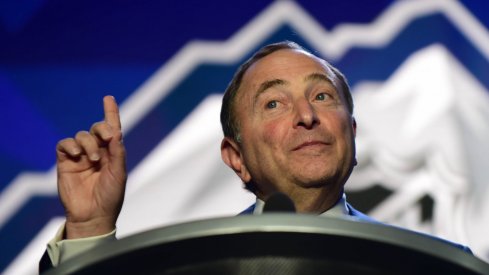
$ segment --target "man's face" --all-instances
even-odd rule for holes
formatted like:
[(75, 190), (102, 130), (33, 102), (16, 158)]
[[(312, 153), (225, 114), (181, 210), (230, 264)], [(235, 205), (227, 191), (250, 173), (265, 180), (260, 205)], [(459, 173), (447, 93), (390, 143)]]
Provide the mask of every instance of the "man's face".
[(348, 112), (343, 94), (332, 85), (332, 72), (316, 58), (303, 52), (294, 50), (280, 50), (263, 58), (252, 65), (245, 74), (236, 99), (235, 109), (237, 116), (241, 141), (239, 146), (244, 172), (240, 176), (245, 183), (252, 180), (257, 184), (259, 191), (258, 196), (266, 196), (276, 191), (281, 191), (292, 197), (296, 191), (306, 188), (319, 188), (329, 185), (337, 185), (335, 190), (340, 190), (351, 172), (353, 166), (355, 151), (354, 141), (355, 125), (352, 117)]

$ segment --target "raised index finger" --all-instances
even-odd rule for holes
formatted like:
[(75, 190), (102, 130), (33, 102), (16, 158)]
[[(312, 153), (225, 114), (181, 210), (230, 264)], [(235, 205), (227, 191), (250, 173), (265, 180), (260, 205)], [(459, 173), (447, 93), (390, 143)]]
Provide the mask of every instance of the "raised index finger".
[(119, 111), (118, 106), (113, 96), (106, 96), (103, 98), (104, 106), (104, 114), (105, 118), (104, 119), (109, 125), (115, 129), (121, 129), (121, 125)]

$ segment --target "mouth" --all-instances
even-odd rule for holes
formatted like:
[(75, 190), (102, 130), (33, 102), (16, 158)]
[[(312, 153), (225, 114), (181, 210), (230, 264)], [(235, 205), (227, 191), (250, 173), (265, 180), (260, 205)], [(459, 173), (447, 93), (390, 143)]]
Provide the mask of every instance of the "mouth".
[(328, 143), (320, 141), (307, 141), (309, 142), (305, 142), (292, 149), (292, 151), (296, 151), (304, 149), (319, 147), (323, 147), (329, 145)]

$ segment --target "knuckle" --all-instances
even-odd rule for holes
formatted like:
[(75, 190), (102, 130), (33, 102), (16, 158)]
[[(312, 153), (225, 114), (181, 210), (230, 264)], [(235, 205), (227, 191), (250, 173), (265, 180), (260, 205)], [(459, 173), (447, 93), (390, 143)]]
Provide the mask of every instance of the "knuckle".
[(90, 131), (90, 133), (99, 135), (106, 132), (110, 130), (110, 125), (103, 121), (99, 121), (101, 122), (94, 123), (91, 128)]
[(58, 142), (56, 146), (58, 148), (64, 148), (74, 143), (74, 139), (72, 138), (67, 138), (63, 139), (59, 141)]
[(63, 145), (69, 143), (73, 141), (73, 138), (65, 138), (59, 141), (58, 142), (57, 144), (59, 145)]
[(104, 127), (105, 122), (100, 121), (95, 123), (91, 126), (92, 131), (93, 130), (96, 130)]
[(122, 131), (119, 129), (114, 129), (113, 132), (114, 137), (121, 138), (123, 135)]
[(85, 148), (95, 146), (93, 145), (97, 144), (96, 137), (88, 132), (86, 131), (81, 131), (76, 134), (76, 138), (75, 139), (78, 144)]
[(77, 139), (81, 139), (87, 137), (89, 135), (91, 135), (86, 131), (80, 131), (76, 133), (75, 138), (75, 139), (79, 140)]

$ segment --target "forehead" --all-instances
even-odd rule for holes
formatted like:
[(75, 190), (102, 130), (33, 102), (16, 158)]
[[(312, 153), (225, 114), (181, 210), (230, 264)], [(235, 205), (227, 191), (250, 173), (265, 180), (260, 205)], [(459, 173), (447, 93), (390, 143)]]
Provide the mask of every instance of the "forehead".
[(291, 80), (296, 77), (301, 77), (313, 73), (322, 73), (327, 75), (329, 79), (333, 82), (333, 73), (325, 63), (320, 59), (310, 54), (299, 50), (285, 49), (274, 52), (259, 60), (249, 67), (243, 77), (242, 87), (248, 89), (258, 85), (264, 81), (276, 79)]

